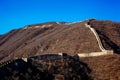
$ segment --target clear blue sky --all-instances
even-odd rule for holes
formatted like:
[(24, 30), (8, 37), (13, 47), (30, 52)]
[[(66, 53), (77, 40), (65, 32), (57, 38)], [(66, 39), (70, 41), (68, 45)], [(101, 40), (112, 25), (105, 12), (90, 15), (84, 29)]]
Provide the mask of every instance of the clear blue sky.
[(102, 20), (110, 20), (120, 22), (120, 0), (0, 0), (0, 34), (3, 34), (13, 29), (19, 28), (24, 26), (28, 24), (41, 23), (41, 22), (56, 21), (67, 21), (65, 22), (79, 21), (84, 20), (90, 18), (94, 18)]

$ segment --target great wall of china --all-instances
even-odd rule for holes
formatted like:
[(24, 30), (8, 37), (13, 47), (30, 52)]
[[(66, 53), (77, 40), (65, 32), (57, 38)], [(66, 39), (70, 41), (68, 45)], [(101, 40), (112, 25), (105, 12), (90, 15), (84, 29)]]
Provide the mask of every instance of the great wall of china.
[[(86, 23), (85, 22), (85, 26), (91, 30), (95, 36), (98, 43), (99, 47), (101, 51), (102, 52), (97, 52), (83, 53), (77, 53), (79, 57), (92, 57), (106, 55), (112, 55), (113, 54), (113, 50), (106, 50), (103, 46), (98, 34), (95, 30), (95, 29), (91, 27), (91, 26)], [(0, 64), (0, 68), (1, 68), (7, 65), (8, 64), (13, 63), (11, 62), (16, 61), (14, 60), (19, 58), (15, 58), (15, 59), (7, 61), (1, 62)], [(27, 62), (28, 58), (20, 58), (23, 60), (26, 62)], [(62, 57), (62, 55), (58, 53), (58, 55), (61, 55)]]
[(96, 30), (86, 23), (85, 22), (85, 26), (91, 30), (96, 38), (97, 41), (100, 49), (101, 51), (102, 52), (97, 52), (83, 53), (79, 53), (77, 54), (81, 57), (90, 57), (97, 56), (108, 55), (112, 55), (113, 54), (113, 50), (106, 50), (103, 46), (98, 34), (96, 31)]
[(7, 60), (9, 61), (1, 62), (0, 64), (0, 68), (1, 68), (7, 65), (8, 64), (9, 64), (15, 60)]

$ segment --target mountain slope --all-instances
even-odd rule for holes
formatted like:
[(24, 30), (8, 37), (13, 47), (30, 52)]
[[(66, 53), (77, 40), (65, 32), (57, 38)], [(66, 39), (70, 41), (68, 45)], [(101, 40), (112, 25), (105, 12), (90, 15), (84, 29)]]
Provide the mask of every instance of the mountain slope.
[(91, 75), (93, 79), (94, 80), (120, 80), (120, 55), (116, 54), (113, 55), (101, 56), (96, 57), (82, 58), (81, 59), (82, 61), (88, 64), (92, 71)]
[(13, 30), (8, 33), (0, 38), (0, 51), (1, 59), (8, 56), (12, 58), (13, 57), (27, 57), (31, 56), (36, 55), (47, 53), (57, 53), (64, 52), (70, 54), (82, 53), (86, 53), (100, 51), (99, 47), (97, 43), (97, 41), (95, 37), (91, 31), (90, 32), (89, 28), (86, 28), (84, 24), (85, 24), (85, 22), (71, 23), (73, 24), (66, 23), (62, 23), (50, 22), (48, 23), (39, 24), (33, 25), (29, 25), (23, 28), (15, 30)]
[(94, 28), (95, 28), (97, 32), (99, 35), (104, 47), (107, 49), (113, 49), (115, 53), (116, 53), (120, 54), (120, 23), (109, 21), (102, 21), (94, 20), (90, 20), (89, 24)]
[(18, 29), (10, 31), (10, 32), (0, 37), (0, 60), (5, 59), (9, 59), (17, 57), (28, 57), (42, 54), (49, 53), (67, 53), (73, 55), (77, 53), (86, 53), (95, 52), (99, 52), (101, 51), (98, 45), (98, 43), (95, 36), (91, 30), (85, 26), (85, 23), (89, 22), (89, 23), (97, 32), (100, 38), (105, 49), (113, 49), (115, 53), (120, 53), (120, 23), (117, 23), (109, 21), (100, 21), (92, 19), (81, 22), (71, 23), (59, 22), (61, 23), (54, 22), (42, 23), (40, 24), (28, 25), (23, 28)]

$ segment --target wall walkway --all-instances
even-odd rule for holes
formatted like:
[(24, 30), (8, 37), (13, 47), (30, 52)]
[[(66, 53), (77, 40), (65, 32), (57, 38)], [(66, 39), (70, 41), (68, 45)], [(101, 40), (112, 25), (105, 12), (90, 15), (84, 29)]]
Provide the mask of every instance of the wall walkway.
[(95, 56), (108, 55), (112, 55), (113, 54), (113, 50), (106, 50), (103, 46), (98, 34), (95, 29), (90, 26), (91, 25), (85, 24), (85, 26), (91, 30), (95, 36), (98, 43), (99, 47), (101, 51), (102, 52), (97, 52), (83, 53), (79, 53), (77, 54), (81, 57), (88, 57)]

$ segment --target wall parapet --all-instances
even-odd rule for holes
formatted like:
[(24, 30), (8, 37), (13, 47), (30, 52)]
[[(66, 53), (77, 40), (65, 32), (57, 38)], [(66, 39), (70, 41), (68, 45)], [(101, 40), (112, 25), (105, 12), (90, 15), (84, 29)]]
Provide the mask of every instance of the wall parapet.
[(113, 55), (113, 50), (107, 50), (105, 51), (100, 52), (96, 52), (84, 53), (78, 53), (78, 56), (81, 57), (93, 57), (106, 55)]

